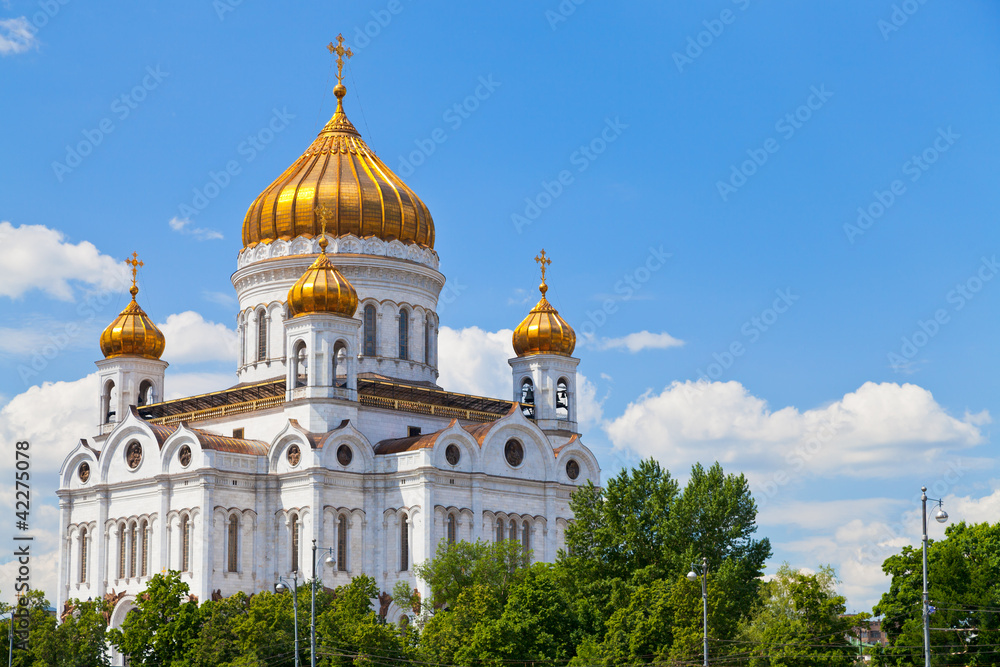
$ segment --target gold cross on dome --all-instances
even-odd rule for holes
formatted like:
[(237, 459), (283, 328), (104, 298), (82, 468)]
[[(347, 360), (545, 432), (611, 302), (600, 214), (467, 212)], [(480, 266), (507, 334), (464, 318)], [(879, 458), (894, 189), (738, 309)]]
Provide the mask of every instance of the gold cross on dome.
[(338, 34), (337, 39), (338, 44), (335, 47), (333, 42), (330, 42), (327, 47), (329, 52), (332, 54), (337, 54), (338, 78), (338, 84), (342, 84), (342, 71), (344, 63), (343, 56), (347, 56), (348, 59), (352, 57), (353, 53), (350, 48), (344, 48), (343, 45), (344, 39), (342, 34)]
[(125, 262), (131, 266), (132, 278), (132, 286), (135, 287), (136, 285), (136, 279), (138, 267), (144, 266), (143, 262), (137, 259), (137, 254), (138, 253), (134, 252), (132, 258), (125, 259)]
[(538, 262), (541, 268), (541, 278), (543, 283), (545, 282), (545, 278), (546, 270), (547, 266), (551, 264), (551, 259), (548, 258), (544, 249), (542, 249), (539, 255), (534, 258), (536, 262)]
[(325, 237), (327, 224), (334, 216), (333, 212), (327, 205), (317, 205), (313, 208), (315, 213), (321, 222), (321, 237), (319, 243), (324, 254), (328, 243)]

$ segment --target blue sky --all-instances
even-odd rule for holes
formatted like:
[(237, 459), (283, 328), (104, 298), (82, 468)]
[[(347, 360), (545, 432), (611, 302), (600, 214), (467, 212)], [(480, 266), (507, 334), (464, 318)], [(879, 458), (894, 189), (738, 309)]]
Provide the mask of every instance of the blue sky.
[[(997, 521), (1000, 504), (990, 422), (997, 406), (995, 340), (1000, 309), (998, 209), (1000, 9), (994, 2), (854, 0), (823, 4), (748, 0), (687, 3), (548, 2), (483, 6), (406, 0), (272, 4), (226, 0), (171, 6), (143, 2), (122, 6), (9, 0), (0, 7), (0, 123), (0, 275), (0, 426), (5, 438), (29, 436), (56, 461), (81, 437), (44, 412), (61, 401), (86, 424), (97, 398), (82, 379), (93, 372), (99, 332), (128, 301), (111, 264), (137, 251), (142, 259), (140, 304), (167, 329), (168, 393), (235, 383), (227, 336), (236, 316), (231, 282), (244, 214), (252, 199), (307, 147), (334, 109), (332, 58), (323, 47), (341, 32), (356, 54), (347, 67), (345, 110), (367, 142), (424, 199), (434, 217), (450, 302), (440, 313), (455, 352), (441, 376), (457, 391), (506, 392), (503, 330), (513, 328), (537, 299), (535, 255), (543, 246), (552, 257), (549, 298), (583, 335), (577, 352), (591, 392), (585, 440), (599, 454), (606, 475), (653, 454), (681, 478), (697, 459), (747, 473), (762, 505), (761, 531), (775, 542), (775, 563), (837, 566), (852, 609), (867, 610), (886, 586), (877, 566), (890, 551), (920, 538), (915, 499), (922, 483), (937, 489), (955, 520)], [(40, 463), (39, 494), (52, 492), (55, 463)], [(38, 520), (55, 526), (53, 499)], [(195, 330), (212, 346), (181, 338)]]

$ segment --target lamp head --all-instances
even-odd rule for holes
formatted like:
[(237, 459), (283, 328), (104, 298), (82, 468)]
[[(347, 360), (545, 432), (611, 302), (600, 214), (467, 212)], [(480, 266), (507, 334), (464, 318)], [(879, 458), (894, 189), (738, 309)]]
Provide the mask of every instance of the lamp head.
[(333, 567), (336, 563), (336, 561), (332, 554), (330, 555), (329, 555), (324, 559), (324, 563), (328, 566)]
[(697, 581), (698, 577), (697, 573), (696, 573), (692, 570), (686, 575), (688, 580), (693, 582)]
[(287, 588), (284, 584), (279, 581), (279, 582), (276, 583), (274, 588), (277, 593), (283, 593), (286, 589)]
[(940, 523), (945, 523), (949, 519), (947, 512), (943, 508), (939, 508), (935, 515), (935, 519)]

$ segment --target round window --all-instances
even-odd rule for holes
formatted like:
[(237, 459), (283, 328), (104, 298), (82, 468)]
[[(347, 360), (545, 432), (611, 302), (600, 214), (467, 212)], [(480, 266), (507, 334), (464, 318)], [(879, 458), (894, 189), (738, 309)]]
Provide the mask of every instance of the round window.
[(572, 480), (574, 480), (578, 478), (580, 471), (579, 463), (571, 458), (566, 464), (566, 472), (568, 477)]
[(190, 447), (187, 445), (183, 445), (180, 449), (178, 453), (178, 459), (180, 463), (183, 467), (186, 467), (190, 464), (192, 455)]
[(454, 444), (449, 444), (446, 448), (445, 453), (445, 457), (448, 463), (453, 466), (457, 465), (461, 458), (461, 452), (458, 446)]
[(517, 439), (512, 439), (506, 442), (504, 450), (505, 458), (508, 464), (512, 467), (517, 467), (522, 463), (524, 456), (524, 452), (522, 444)]
[(294, 467), (298, 465), (301, 457), (301, 453), (300, 449), (298, 445), (293, 445), (289, 447), (287, 454), (287, 459), (289, 464)]
[(79, 467), (78, 471), (78, 475), (81, 482), (85, 483), (89, 480), (90, 472), (90, 465), (86, 462), (82, 462)]
[(347, 467), (352, 462), (353, 456), (353, 451), (347, 444), (343, 444), (338, 447), (337, 454), (337, 459), (340, 465)]
[(126, 452), (126, 461), (129, 468), (133, 470), (137, 468), (141, 462), (143, 453), (141, 444), (136, 441), (132, 441), (127, 445)]

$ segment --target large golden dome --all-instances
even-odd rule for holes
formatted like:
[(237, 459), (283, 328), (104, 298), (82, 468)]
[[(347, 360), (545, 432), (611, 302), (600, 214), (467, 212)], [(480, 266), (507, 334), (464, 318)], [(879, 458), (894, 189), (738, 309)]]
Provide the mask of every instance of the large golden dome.
[(575, 349), (576, 333), (545, 297), (548, 287), (545, 281), (545, 267), (551, 263), (542, 249), (539, 257), (534, 258), (542, 265), (542, 283), (538, 286), (542, 296), (540, 300), (513, 332), (512, 342), (515, 353), (519, 357), (537, 353), (558, 354), (570, 357)]
[(336, 112), (304, 154), (254, 200), (245, 217), (242, 234), (244, 248), (278, 239), (289, 240), (302, 235), (310, 237), (320, 234), (320, 221), (314, 211), (319, 207), (327, 207), (335, 213), (327, 231), (336, 236), (351, 234), (360, 237), (374, 236), (386, 241), (397, 240), (433, 248), (435, 231), (432, 218), (426, 206), (407, 185), (369, 149), (343, 111), (342, 100), (347, 89), (339, 82), (334, 91), (338, 100)]
[(327, 243), (326, 238), (321, 238), (320, 243), (322, 251), (314, 262), (289, 290), (287, 301), (290, 313), (294, 317), (311, 313), (330, 313), (350, 318), (355, 314), (358, 304), (358, 296), (354, 287), (339, 271), (330, 260), (325, 251)]
[(136, 298), (139, 289), (133, 284), (130, 290), (133, 299), (110, 325), (102, 333), (100, 339), (100, 348), (106, 359), (125, 355), (143, 357), (151, 359), (159, 359), (165, 349), (165, 337), (137, 303)]

